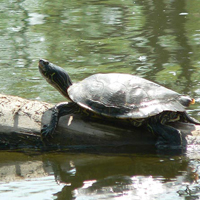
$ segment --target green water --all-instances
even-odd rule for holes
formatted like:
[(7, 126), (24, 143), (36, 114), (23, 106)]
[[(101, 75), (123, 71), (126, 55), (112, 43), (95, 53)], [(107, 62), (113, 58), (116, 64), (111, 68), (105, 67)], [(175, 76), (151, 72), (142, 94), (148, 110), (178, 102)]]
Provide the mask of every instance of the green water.
[[(42, 79), (37, 67), (39, 58), (45, 58), (58, 65), (62, 66), (67, 71), (74, 82), (78, 81), (92, 74), (97, 73), (117, 72), (135, 74), (161, 84), (176, 91), (190, 96), (196, 99), (196, 103), (188, 112), (194, 117), (200, 120), (199, 112), (200, 108), (200, 74), (199, 70), (200, 62), (200, 0), (192, 0), (173, 1), (167, 0), (137, 0), (133, 1), (127, 0), (106, 0), (102, 1), (92, 0), (67, 1), (59, 0), (52, 1), (40, 0), (0, 0), (0, 93), (8, 94), (41, 101), (55, 103), (66, 100)], [(1, 172), (0, 199), (75, 199), (79, 200), (114, 199), (138, 199), (145, 200), (160, 199), (164, 200), (175, 199), (199, 199), (199, 164), (198, 149), (191, 148), (183, 155), (163, 155), (144, 152), (140, 154), (120, 155), (100, 155), (57, 153), (37, 155), (4, 152), (0, 154), (1, 159), (0, 166)]]

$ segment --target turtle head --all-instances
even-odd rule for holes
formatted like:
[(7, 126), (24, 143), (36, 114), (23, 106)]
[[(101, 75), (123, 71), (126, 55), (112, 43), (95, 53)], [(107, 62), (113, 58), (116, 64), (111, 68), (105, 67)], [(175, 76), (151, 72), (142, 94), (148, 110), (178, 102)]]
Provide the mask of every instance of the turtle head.
[(49, 83), (61, 93), (61, 94), (70, 99), (68, 94), (67, 90), (72, 84), (72, 82), (69, 76), (65, 70), (60, 67), (55, 65), (47, 60), (41, 59), (39, 61), (39, 70), (42, 75), (46, 80)]

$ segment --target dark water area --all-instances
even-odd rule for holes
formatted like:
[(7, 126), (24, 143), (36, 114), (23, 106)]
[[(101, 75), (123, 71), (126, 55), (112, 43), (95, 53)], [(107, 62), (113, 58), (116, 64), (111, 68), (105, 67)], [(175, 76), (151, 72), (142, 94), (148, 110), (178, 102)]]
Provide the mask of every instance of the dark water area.
[[(196, 99), (196, 104), (189, 108), (188, 113), (195, 118), (200, 120), (200, 74), (199, 70), (200, 64), (199, 50), (200, 46), (200, 0), (191, 1), (153, 0), (134, 1), (112, 0), (99, 1), (95, 0), (66, 1), (58, 0), (53, 1), (39, 0), (0, 0), (0, 93), (52, 103), (57, 103), (66, 100), (40, 76), (37, 65), (39, 58), (44, 58), (62, 67), (67, 71), (74, 82), (80, 81), (90, 75), (97, 73), (105, 73), (114, 72), (134, 74), (156, 82), (180, 93), (188, 95)], [(39, 154), (25, 151), (21, 153), (0, 151), (0, 167), (1, 171), (0, 190), (0, 199), (74, 199), (78, 200), (115, 199), (151, 200), (156, 199), (168, 200), (175, 199), (183, 199), (192, 200), (200, 199), (199, 170), (199, 147), (189, 146), (186, 151), (176, 154), (169, 152), (165, 154), (151, 150), (115, 154), (107, 153), (64, 153), (55, 152)]]

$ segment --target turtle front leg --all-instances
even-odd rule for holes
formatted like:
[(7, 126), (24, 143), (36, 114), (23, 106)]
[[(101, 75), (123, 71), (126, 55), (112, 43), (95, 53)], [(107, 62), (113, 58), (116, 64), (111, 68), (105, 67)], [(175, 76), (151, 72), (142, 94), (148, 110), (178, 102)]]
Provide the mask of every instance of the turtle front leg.
[(54, 133), (58, 123), (60, 117), (66, 115), (78, 112), (80, 109), (80, 108), (76, 103), (72, 102), (65, 102), (55, 105), (52, 109), (52, 113), (50, 123), (48, 125), (44, 125), (42, 129), (41, 130), (41, 136), (42, 138), (46, 138), (50, 136), (52, 137)]

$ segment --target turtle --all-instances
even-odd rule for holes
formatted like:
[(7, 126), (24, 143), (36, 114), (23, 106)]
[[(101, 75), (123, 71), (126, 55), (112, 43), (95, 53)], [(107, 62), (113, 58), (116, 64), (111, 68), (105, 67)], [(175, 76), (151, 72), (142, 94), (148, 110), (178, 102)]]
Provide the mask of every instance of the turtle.
[(67, 72), (62, 68), (44, 59), (39, 59), (39, 71), (46, 80), (65, 97), (71, 101), (56, 104), (53, 108), (50, 123), (41, 129), (41, 137), (44, 138), (53, 137), (60, 117), (69, 114), (78, 113), (92, 117), (97, 117), (103, 120), (110, 120), (127, 121), (132, 125), (136, 127), (142, 126), (146, 128), (156, 136), (157, 140), (157, 144), (182, 145), (182, 139), (181, 132), (167, 123), (177, 121), (200, 124), (200, 122), (187, 114), (186, 109), (190, 104), (194, 104), (196, 101), (188, 96), (182, 95), (172, 90), (151, 81), (135, 75), (119, 73), (104, 73), (94, 74), (77, 83), (72, 83), (72, 82)]

